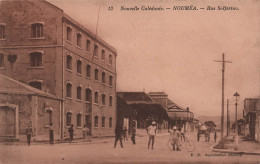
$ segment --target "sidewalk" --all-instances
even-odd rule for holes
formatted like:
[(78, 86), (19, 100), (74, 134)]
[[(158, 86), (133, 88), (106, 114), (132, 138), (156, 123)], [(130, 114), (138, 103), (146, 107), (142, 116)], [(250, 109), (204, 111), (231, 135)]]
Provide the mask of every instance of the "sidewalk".
[(235, 146), (236, 146), (235, 141), (233, 138), (235, 135), (234, 133), (232, 134), (229, 135), (231, 136), (225, 137), (224, 142), (224, 149), (220, 149), (216, 147), (219, 145), (213, 145), (215, 146), (211, 147), (211, 150), (215, 152), (230, 153), (242, 154), (253, 155), (260, 155), (260, 143), (258, 142), (245, 140), (244, 136), (239, 136), (238, 147), (238, 149), (236, 150), (234, 150)]

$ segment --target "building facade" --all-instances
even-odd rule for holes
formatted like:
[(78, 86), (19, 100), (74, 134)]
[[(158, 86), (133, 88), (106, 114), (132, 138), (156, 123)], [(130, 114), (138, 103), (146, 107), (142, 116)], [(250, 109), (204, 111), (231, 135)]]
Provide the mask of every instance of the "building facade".
[(81, 137), (82, 133), (82, 126), (87, 125), (90, 129), (91, 136), (112, 136), (116, 121), (116, 57), (117, 53), (115, 49), (64, 13), (62, 10), (44, 0), (34, 1), (24, 0), (26, 1), (0, 1), (0, 73), (7, 76), (36, 88), (44, 91), (64, 100), (61, 105), (61, 117), (60, 121), (61, 127), (61, 138), (68, 137), (68, 129), (71, 124), (74, 124), (75, 130), (75, 137)]

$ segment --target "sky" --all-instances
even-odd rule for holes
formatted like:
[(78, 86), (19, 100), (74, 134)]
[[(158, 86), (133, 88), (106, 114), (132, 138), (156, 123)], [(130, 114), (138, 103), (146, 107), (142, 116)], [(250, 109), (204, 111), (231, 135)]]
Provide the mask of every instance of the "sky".
[[(243, 102), (245, 98), (249, 98), (260, 97), (260, 1), (256, 0), (238, 0), (234, 1), (198, 0), (199, 1), (185, 0), (46, 0), (58, 7), (75, 20), (89, 29), (115, 48), (117, 49), (117, 91), (144, 91), (147, 93), (151, 91), (163, 91), (168, 94), (169, 98), (182, 107), (189, 107), (192, 112), (197, 116), (202, 115), (221, 115), (221, 83), (222, 78), (221, 74), (222, 64), (213, 60), (221, 60), (224, 52), (226, 60), (232, 61), (232, 63), (227, 63), (225, 71), (225, 102), (228, 98), (230, 103), (229, 109), (234, 117), (235, 108), (233, 94), (237, 91), (240, 95), (240, 99), (238, 103), (238, 115), (242, 116)], [(240, 10), (231, 10), (227, 11), (219, 10), (211, 11), (199, 8), (207, 8), (207, 6), (229, 6), (236, 7)], [(200, 10), (192, 11), (174, 11), (172, 8), (181, 5), (191, 5), (195, 6)], [(162, 11), (145, 11), (141, 10), (141, 6), (150, 6), (161, 7), (166, 9)], [(140, 7), (139, 11), (126, 11), (120, 10), (121, 6), (128, 7)], [(113, 6), (113, 10), (108, 10), (109, 6)], [(171, 10), (165, 10), (170, 7)]]

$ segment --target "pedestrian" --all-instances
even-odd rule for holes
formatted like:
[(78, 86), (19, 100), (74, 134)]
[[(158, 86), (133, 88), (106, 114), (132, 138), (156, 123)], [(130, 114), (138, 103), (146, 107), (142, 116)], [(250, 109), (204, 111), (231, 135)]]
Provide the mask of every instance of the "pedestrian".
[(73, 124), (71, 124), (71, 126), (68, 130), (70, 137), (70, 143), (72, 143), (73, 139), (74, 129), (73, 128)]
[(216, 143), (217, 135), (216, 130), (214, 133), (214, 139)]
[(127, 136), (128, 131), (126, 127), (124, 127), (123, 133), (124, 141), (129, 139), (126, 138), (128, 137)]
[(26, 130), (27, 140), (28, 147), (29, 145), (30, 147), (31, 139), (33, 132), (32, 128), (29, 123), (28, 126)]
[(87, 128), (87, 124), (86, 126), (85, 124), (82, 130), (83, 136), (83, 142), (86, 142), (86, 140), (89, 130), (89, 128)]
[(114, 148), (116, 148), (117, 141), (120, 140), (121, 149), (122, 147), (123, 149), (122, 138), (122, 128), (121, 124), (118, 123), (116, 126), (115, 131), (115, 137)]
[(172, 126), (174, 127), (169, 131), (170, 133), (171, 139), (172, 141), (173, 151), (178, 150), (176, 151), (180, 151), (179, 144), (180, 133), (176, 126)]
[(133, 126), (132, 131), (131, 139), (134, 145), (135, 143), (136, 145), (135, 137), (136, 133), (136, 129), (135, 122), (133, 122)]
[(154, 121), (152, 121), (152, 125), (150, 125), (147, 129), (147, 134), (149, 135), (148, 148), (149, 149), (151, 141), (152, 141), (152, 150), (154, 148), (154, 144), (156, 132), (156, 122)]
[(185, 143), (185, 131), (183, 126), (181, 129), (181, 142), (183, 140)]
[(50, 139), (49, 144), (52, 145), (54, 144), (54, 132), (53, 123), (50, 123), (49, 132), (49, 141)]

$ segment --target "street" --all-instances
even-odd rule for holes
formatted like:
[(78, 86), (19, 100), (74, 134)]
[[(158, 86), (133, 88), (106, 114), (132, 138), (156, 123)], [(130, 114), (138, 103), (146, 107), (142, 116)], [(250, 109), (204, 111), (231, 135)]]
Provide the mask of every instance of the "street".
[(184, 148), (180, 151), (173, 151), (168, 149), (167, 144), (170, 135), (158, 135), (155, 139), (155, 145), (153, 150), (147, 148), (148, 136), (136, 137), (137, 144), (133, 145), (129, 137), (127, 141), (123, 142), (124, 148), (120, 147), (119, 141), (116, 148), (113, 148), (114, 140), (110, 138), (101, 142), (95, 143), (72, 143), (71, 145), (68, 143), (57, 144), (53, 146), (49, 146), (48, 144), (38, 145), (34, 144), (30, 146), (24, 145), (1, 145), (0, 150), (0, 157), (1, 155), (0, 163), (7, 164), (20, 163), (18, 164), (37, 163), (202, 163), (258, 163), (259, 159), (259, 156), (249, 155), (241, 155), (228, 154), (213, 152), (210, 150), (210, 146), (214, 145), (213, 135), (210, 142), (205, 142), (203, 136), (200, 142), (197, 142), (195, 137), (191, 139), (195, 141), (196, 147), (194, 152), (189, 152)]

